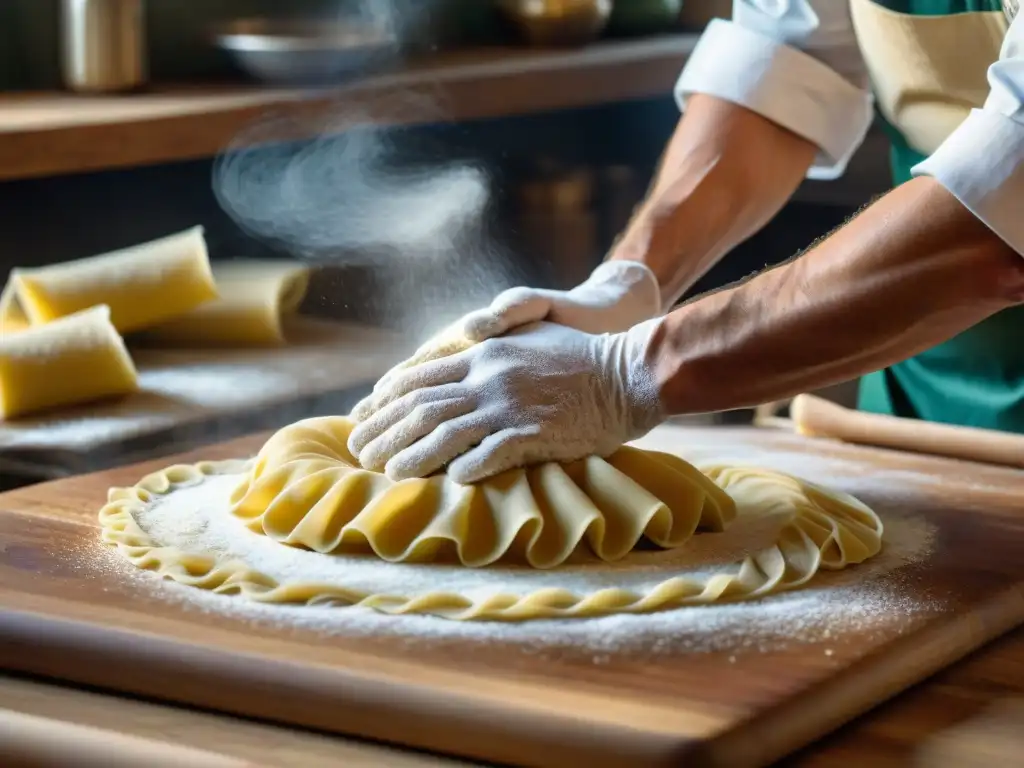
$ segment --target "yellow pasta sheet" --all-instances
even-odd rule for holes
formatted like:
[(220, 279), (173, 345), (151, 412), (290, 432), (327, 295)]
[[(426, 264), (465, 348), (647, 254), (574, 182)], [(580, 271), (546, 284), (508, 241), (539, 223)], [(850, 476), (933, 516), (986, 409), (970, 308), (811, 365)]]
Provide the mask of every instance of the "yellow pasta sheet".
[(13, 270), (0, 301), (0, 325), (6, 331), (29, 325), (37, 326), (100, 304), (108, 305), (112, 324), (121, 333), (143, 329), (187, 312), (217, 296), (202, 227), (195, 227), (186, 231), (110, 253), (39, 268)]
[(138, 388), (137, 372), (123, 341), (110, 320), (110, 309), (103, 304), (38, 327), (0, 336), (0, 416), (6, 419), (50, 409), (131, 393)]
[[(103, 539), (134, 564), (182, 584), (270, 603), (357, 605), (390, 614), (423, 613), (456, 620), (516, 621), (658, 611), (723, 601), (748, 600), (806, 585), (820, 570), (836, 570), (862, 562), (880, 552), (883, 530), (879, 517), (855, 498), (768, 470), (714, 465), (699, 470), (676, 456), (624, 447), (610, 457), (514, 470), (472, 486), (457, 486), (444, 476), (393, 483), (381, 475), (356, 468), (342, 446), (351, 423), (343, 417), (302, 421), (277, 433), (255, 459), (172, 466), (143, 478), (133, 487), (112, 489), (99, 515)], [(587, 548), (601, 559), (602, 585), (584, 591), (555, 585), (521, 591), (447, 591), (416, 570), (405, 587), (327, 581), (294, 567), (276, 576), (258, 569), (261, 564), (211, 551), (187, 550), (153, 539), (135, 517), (157, 503), (169, 520), (193, 503), (175, 492), (202, 483), (215, 474), (242, 480), (233, 493), (225, 489), (219, 512), (238, 517), (250, 530), (271, 537), (281, 546), (345, 557), (379, 557), (395, 564), (434, 559), (436, 569), (471, 567), (504, 570), (512, 577), (523, 558), (536, 567), (552, 567), (553, 580), (576, 548)], [(640, 589), (616, 581), (619, 562), (627, 569), (641, 536), (664, 547), (684, 547), (700, 530), (729, 532), (738, 509), (743, 515), (783, 522), (773, 542), (746, 556), (740, 563), (706, 574), (662, 570)], [(437, 556), (452, 548), (458, 559), (447, 565)]]
[(320, 417), (300, 421), (277, 432), (261, 450), (251, 474), (232, 496), (232, 512), (246, 522), (248, 528), (281, 542), (322, 552), (370, 552), (390, 561), (432, 561), (440, 549), (451, 547), (463, 565), (478, 567), (509, 558), (543, 569), (560, 565), (584, 542), (601, 560), (620, 560), (645, 536), (662, 547), (679, 546), (698, 528), (721, 531), (736, 512), (729, 496), (694, 467), (675, 457), (625, 447), (607, 459), (595, 457), (567, 464), (549, 463), (525, 470), (512, 470), (475, 486), (459, 486), (442, 475), (394, 483), (381, 473), (364, 470), (345, 446), (353, 423), (344, 417)]
[(146, 331), (143, 336), (144, 341), (162, 345), (193, 346), (271, 346), (286, 342), (283, 320), (296, 313), (306, 294), (309, 281), (309, 267), (293, 261), (235, 260), (213, 264), (213, 272), (219, 297), (192, 310)]
[(9, 279), (0, 296), (0, 335), (25, 330), (31, 327), (31, 323), (21, 306), (17, 297), (16, 282), (13, 278)]

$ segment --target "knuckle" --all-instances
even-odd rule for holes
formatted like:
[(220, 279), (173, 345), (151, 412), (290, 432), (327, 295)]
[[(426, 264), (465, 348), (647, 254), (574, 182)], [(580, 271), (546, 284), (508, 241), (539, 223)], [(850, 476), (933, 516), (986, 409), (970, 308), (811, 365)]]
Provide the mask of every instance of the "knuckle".
[(395, 375), (388, 385), (386, 390), (388, 394), (395, 395), (400, 395), (408, 393), (415, 388), (416, 376), (414, 371), (410, 370)]
[(429, 418), (434, 410), (430, 404), (424, 403), (419, 403), (413, 407), (410, 413), (410, 418), (414, 421), (420, 422)]
[(454, 424), (450, 421), (447, 421), (440, 424), (433, 430), (435, 440), (440, 443), (443, 444), (449, 441), (457, 434), (458, 430)]
[(530, 288), (522, 286), (518, 286), (506, 290), (497, 297), (493, 304), (499, 312), (500, 311), (514, 305), (520, 304), (532, 300), (536, 295), (536, 291)]
[(471, 428), (464, 424), (461, 425), (454, 420), (445, 420), (436, 427), (434, 431), (435, 438), (442, 442), (447, 442), (463, 432), (466, 428)]
[(426, 391), (421, 389), (415, 389), (401, 397), (401, 403), (403, 407), (411, 411), (415, 411), (428, 402), (427, 399), (428, 395)]

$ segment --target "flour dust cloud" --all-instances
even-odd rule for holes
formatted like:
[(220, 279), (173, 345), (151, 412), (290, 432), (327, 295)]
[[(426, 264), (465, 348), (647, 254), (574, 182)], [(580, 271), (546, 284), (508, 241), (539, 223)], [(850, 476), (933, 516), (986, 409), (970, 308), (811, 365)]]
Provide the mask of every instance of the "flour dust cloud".
[(456, 147), (460, 129), (452, 124), (438, 83), (418, 81), (405, 87), (400, 67), (412, 40), (421, 38), (440, 6), (436, 0), (336, 0), (325, 5), (321, 15), (331, 21), (344, 20), (368, 25), (389, 42), (338, 83), (353, 82), (370, 73), (389, 79), (388, 89), (344, 90), (325, 100), (323, 91), (302, 110), (289, 106), (267, 114), (236, 136), (214, 161), (213, 189), (221, 207), (246, 234), (294, 256), (323, 264), (357, 266), (378, 275), (373, 290), (392, 312), (401, 312), (408, 326), (432, 330), (447, 320), (436, 316), (439, 305), (449, 316), (476, 308), (509, 283), (505, 267), (512, 262), (493, 233), (493, 180), (480, 153)]

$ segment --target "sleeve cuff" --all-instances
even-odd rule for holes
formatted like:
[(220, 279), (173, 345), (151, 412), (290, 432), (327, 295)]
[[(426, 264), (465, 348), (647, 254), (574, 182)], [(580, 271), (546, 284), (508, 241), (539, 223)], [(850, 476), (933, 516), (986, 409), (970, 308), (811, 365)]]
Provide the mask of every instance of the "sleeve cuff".
[(1024, 125), (1000, 113), (985, 109), (975, 109), (929, 158), (912, 168), (912, 175), (933, 177), (948, 190), (966, 207), (1018, 253), (1024, 255), (1024, 218), (1021, 214), (1021, 205), (1024, 195)]
[(694, 93), (704, 93), (745, 107), (814, 143), (820, 150), (807, 176), (813, 179), (835, 179), (842, 175), (850, 158), (862, 142), (873, 121), (873, 99), (871, 93), (855, 86), (822, 62), (797, 49), (732, 22), (718, 19), (710, 23), (696, 46), (676, 84), (675, 97), (680, 109), (684, 111), (687, 98)]

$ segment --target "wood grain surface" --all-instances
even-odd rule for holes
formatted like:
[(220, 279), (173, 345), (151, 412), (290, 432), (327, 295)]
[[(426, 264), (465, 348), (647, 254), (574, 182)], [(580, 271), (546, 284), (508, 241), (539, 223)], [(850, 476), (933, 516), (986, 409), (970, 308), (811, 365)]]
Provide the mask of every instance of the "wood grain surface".
[[(209, 712), (87, 690), (24, 677), (0, 676), (0, 706), (4, 710), (46, 720), (67, 735), (75, 726), (108, 735), (106, 743), (93, 745), (97, 768), (125, 765), (119, 737), (136, 739), (160, 753), (154, 763), (130, 763), (161, 766), (181, 748), (201, 751), (207, 756), (270, 768), (375, 768), (386, 765), (390, 768), (458, 768), (469, 765), (463, 761), (242, 719)], [(16, 739), (27, 766), (63, 768), (70, 764), (55, 761), (53, 744), (31, 742), (22, 735), (10, 734), (10, 740)], [(13, 751), (0, 720), (0, 763), (10, 768)], [(179, 762), (178, 767), (201, 768), (202, 762)]]
[[(266, 115), (296, 119), (295, 139), (316, 134), (322, 129), (325, 112), (336, 127), (339, 102), (349, 111), (360, 110), (382, 123), (416, 124), (498, 117), (582, 107), (669, 94), (698, 35), (678, 34), (640, 40), (602, 42), (575, 50), (542, 50), (508, 47), (450, 53), (411, 65), (404, 71), (370, 77), (338, 89), (318, 91), (235, 86), (223, 87), (160, 88), (130, 96), (83, 96), (68, 94), (0, 94), (0, 180), (43, 176), (151, 164), (212, 156), (224, 148), (244, 129)], [(418, 107), (410, 105), (409, 96), (416, 96)]]
[[(722, 451), (757, 446), (769, 456), (841, 456), (867, 478), (896, 470), (928, 482), (911, 482), (900, 494), (857, 492), (885, 518), (886, 511), (921, 514), (939, 528), (934, 551), (926, 564), (900, 583), (910, 596), (941, 596), (943, 609), (895, 619), (883, 628), (832, 638), (827, 654), (820, 645), (697, 654), (681, 649), (652, 658), (614, 653), (597, 664), (588, 652), (540, 656), (513, 645), (424, 638), (411, 645), (393, 637), (323, 637), (304, 627), (249, 622), (195, 611), (137, 586), (97, 544), (96, 512), (109, 486), (128, 484), (167, 460), (44, 484), (0, 495), (0, 667), (337, 733), (350, 734), (476, 759), (532, 765), (674, 765), (763, 765), (813, 741), (858, 714), (1024, 621), (1024, 477), (1019, 471), (839, 445), (756, 429), (663, 427), (651, 439), (686, 456), (688, 447), (714, 444)], [(203, 450), (205, 458), (250, 455), (262, 443), (260, 436)]]
[(29, 715), (11, 710), (0, 710), (0, 754), (6, 766), (30, 766), (34, 768), (65, 766), (116, 768), (132, 768), (143, 765), (159, 768), (255, 768), (253, 763), (230, 758), (222, 754), (186, 747), (161, 740), (137, 738), (117, 731), (79, 725), (56, 719)]
[[(777, 764), (777, 768), (843, 768), (869, 765), (875, 768), (905, 768), (909, 765), (923, 765), (919, 758), (941, 748), (946, 756), (943, 768), (965, 765), (952, 759), (975, 758), (971, 766), (1012, 766), (1024, 752), (1024, 735), (1017, 726), (1004, 740), (991, 739), (987, 727), (983, 739), (969, 739), (1004, 714), (1017, 714), (1024, 698), (1024, 627), (1010, 633)], [(25, 714), (205, 750), (275, 768), (326, 768), (341, 765), (363, 768), (385, 765), (397, 768), (457, 768), (471, 763), (355, 740), (106, 693), (31, 678), (0, 676), (0, 707)], [(39, 768), (42, 758), (33, 756), (32, 767)], [(0, 740), (0, 758), (9, 759)]]
[[(1021, 703), (1024, 699), (1024, 629), (1018, 629), (986, 646), (965, 659), (843, 727), (821, 740), (782, 761), (778, 768), (834, 768), (838, 766), (870, 766), (874, 768), (897, 768), (935, 766), (963, 768), (967, 766), (1018, 766), (1024, 753), (1024, 735), (1021, 731)], [(987, 726), (1004, 720), (1004, 715), (1015, 715), (1015, 726), (1011, 738), (995, 739)], [(984, 738), (972, 742), (971, 737), (981, 730)]]

